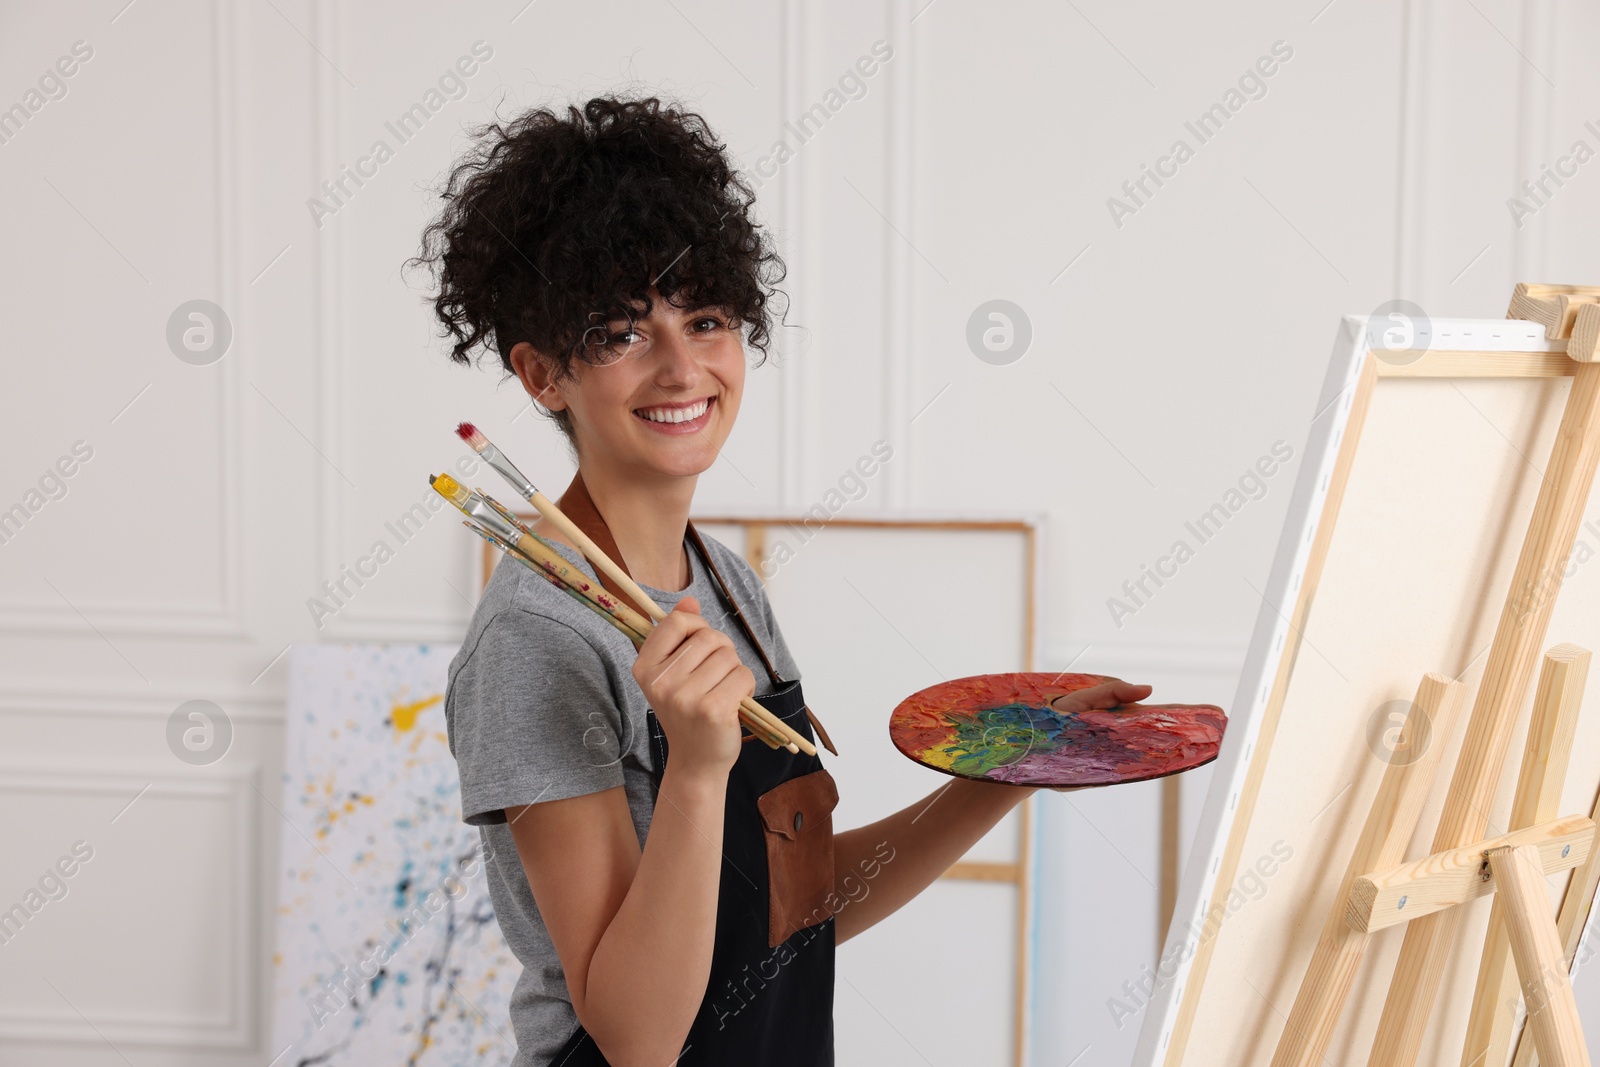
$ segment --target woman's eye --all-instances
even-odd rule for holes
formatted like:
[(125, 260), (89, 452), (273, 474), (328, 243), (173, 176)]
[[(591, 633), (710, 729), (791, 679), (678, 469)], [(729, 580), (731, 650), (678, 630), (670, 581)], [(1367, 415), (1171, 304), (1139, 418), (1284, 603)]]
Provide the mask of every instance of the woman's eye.
[(721, 328), (725, 325), (720, 319), (712, 316), (706, 316), (696, 321), (697, 328), (704, 332)]
[(627, 329), (611, 335), (610, 343), (616, 345), (631, 345), (642, 339), (642, 337), (637, 330)]

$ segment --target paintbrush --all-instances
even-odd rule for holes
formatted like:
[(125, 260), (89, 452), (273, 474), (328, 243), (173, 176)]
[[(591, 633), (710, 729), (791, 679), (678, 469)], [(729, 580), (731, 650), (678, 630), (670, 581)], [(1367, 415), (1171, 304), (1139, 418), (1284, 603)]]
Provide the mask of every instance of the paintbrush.
[[(548, 561), (551, 565), (565, 567), (565, 559), (558, 554), (552, 543), (531, 531), (519, 518), (480, 488), (474, 487), (474, 492), (510, 525), (536, 541), (545, 549), (538, 562)], [(766, 726), (781, 736), (790, 752), (808, 743), (804, 739), (761, 705), (748, 699), (745, 703)], [(619, 618), (624, 618), (639, 632), (647, 634), (648, 624), (645, 629), (639, 629), (642, 620), (625, 605), (615, 601), (615, 607)], [(664, 619), (667, 614), (646, 595), (643, 600), (650, 608), (654, 623)], [(609, 560), (597, 546), (595, 550), (609, 564)], [(602, 590), (594, 590), (595, 594), (605, 600)], [(589, 589), (585, 576), (582, 580), (584, 589)], [(807, 754), (816, 754), (814, 748)]]
[[(471, 519), (465, 519), (462, 524), (488, 542), (494, 545), (515, 560), (542, 577), (622, 632), (638, 649), (646, 639), (646, 635), (636, 632), (619, 619), (538, 565), (514, 546), (492, 532), (477, 525)], [(753, 736), (775, 750), (788, 747), (783, 740), (762, 729), (762, 724), (753, 722), (741, 707), (741, 717), (750, 726)]]
[[(497, 512), (508, 526), (532, 539), (545, 549), (538, 559), (531, 558), (525, 551), (491, 531), (485, 530), (480, 523), (472, 523), (475, 531), (508, 552), (574, 597), (579, 599), (617, 623), (624, 632), (641, 640), (646, 639), (651, 628), (643, 618), (606, 594), (603, 589), (592, 590), (599, 599), (591, 601), (586, 593), (568, 584), (569, 580), (577, 580), (585, 591), (593, 588), (585, 576), (567, 566), (565, 559), (554, 552), (552, 543), (532, 532), (519, 518), (480, 488), (475, 487), (468, 499), (476, 496)], [(561, 568), (564, 579), (552, 572)]]
[[(446, 474), (430, 480), (433, 487), (474, 521), (475, 532), (485, 531), (493, 541), (510, 552), (519, 561), (540, 573), (602, 614), (637, 645), (654, 625), (594, 584), (586, 575), (572, 568), (551, 544), (530, 531), (506, 509), (484, 494), (469, 492)], [(773, 747), (784, 747), (795, 753), (809, 743), (760, 705), (746, 698), (741, 704), (741, 715), (754, 734)]]
[[(551, 544), (530, 531), (501, 506), (484, 495), (468, 491), (447, 474), (429, 478), (433, 488), (460, 510), (543, 572), (580, 594), (608, 615), (625, 633), (646, 634), (655, 625), (595, 585), (584, 573), (574, 569)], [(740, 707), (741, 715), (754, 733), (771, 735), (780, 739), (789, 751), (816, 755), (816, 749), (809, 741), (751, 698), (743, 698)]]
[[(667, 613), (619, 566), (551, 501), (480, 431), (471, 422), (461, 422), (457, 428), (457, 435), (467, 443), (545, 518), (561, 531), (597, 569), (614, 579), (655, 623), (664, 620)], [(809, 754), (815, 754), (815, 748), (800, 735), (754, 701), (747, 700), (745, 705), (760, 709), (760, 713), (790, 741), (791, 752), (796, 744)], [(496, 509), (531, 536), (536, 537), (489, 497), (483, 495)]]
[(637, 648), (646, 639), (646, 635), (637, 633), (602, 608), (543, 569), (509, 543), (491, 531), (476, 524), (472, 519), (463, 519), (462, 524), (484, 540), (498, 548), (616, 628), (631, 640)]
[(551, 501), (480, 431), (471, 422), (462, 422), (457, 426), (456, 434), (471, 447), (547, 520), (566, 536), (593, 565), (612, 579), (652, 618), (659, 622), (666, 614), (641, 587)]
[[(540, 566), (516, 547), (497, 534), (469, 518), (462, 521), (464, 526), (552, 584), (612, 625), (629, 638), (636, 648), (642, 645), (647, 635), (635, 631), (620, 619)], [(788, 747), (781, 739), (761, 729), (761, 724), (752, 722), (741, 707), (741, 713), (752, 730), (752, 734), (773, 749)], [(503, 514), (510, 514), (490, 499), (490, 504)]]
[(469, 491), (448, 475), (440, 475), (430, 481), (436, 491), (465, 513), (506, 541), (543, 571), (556, 577), (640, 634), (647, 634), (653, 626), (651, 622), (605, 590), (561, 556), (552, 543), (534, 533), (510, 512), (481, 491)]

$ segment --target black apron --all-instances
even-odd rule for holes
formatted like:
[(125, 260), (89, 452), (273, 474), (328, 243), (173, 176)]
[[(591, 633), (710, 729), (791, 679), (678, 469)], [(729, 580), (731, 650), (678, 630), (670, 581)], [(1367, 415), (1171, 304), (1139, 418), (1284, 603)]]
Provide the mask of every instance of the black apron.
[[(771, 748), (746, 731), (743, 747), (728, 776), (715, 937), (707, 990), (674, 1067), (751, 1064), (767, 1067), (829, 1067), (833, 1064), (834, 920), (832, 810), (838, 799), (835, 784), (818, 757)], [(825, 731), (804, 701), (799, 680), (785, 681), (778, 675), (691, 522), (686, 537), (714, 579), (714, 584), (763, 662), (775, 690), (757, 701), (803, 736), (834, 751)], [(561, 510), (625, 571), (625, 563), (579, 475), (558, 502)], [(550, 1062), (559, 1067), (610, 1067), (581, 1023)], [(646, 716), (657, 791), (669, 756), (667, 738), (652, 709)], [(601, 583), (626, 603), (632, 600), (596, 567)]]

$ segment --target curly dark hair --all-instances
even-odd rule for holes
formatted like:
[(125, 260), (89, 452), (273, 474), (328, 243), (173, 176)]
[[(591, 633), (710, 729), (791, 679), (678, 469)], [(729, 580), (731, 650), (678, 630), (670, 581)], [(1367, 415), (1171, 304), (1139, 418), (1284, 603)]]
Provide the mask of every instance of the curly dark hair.
[[(659, 100), (601, 96), (559, 114), (546, 106), (473, 130), (474, 147), (452, 167), (440, 192), (446, 206), (423, 232), (421, 254), (408, 262), (430, 268), (438, 285), (432, 303), (455, 362), (471, 365), (475, 349), (495, 347), (505, 370), (511, 373), (510, 350), (524, 340), (553, 362), (557, 379), (571, 376), (573, 359), (592, 359), (605, 343), (607, 322), (649, 315), (651, 287), (675, 306), (724, 309), (765, 361), (773, 327), (771, 302), (786, 271), (768, 235), (750, 218), (755, 193), (734, 168), (702, 117)], [(566, 411), (550, 413), (570, 441), (573, 431)]]

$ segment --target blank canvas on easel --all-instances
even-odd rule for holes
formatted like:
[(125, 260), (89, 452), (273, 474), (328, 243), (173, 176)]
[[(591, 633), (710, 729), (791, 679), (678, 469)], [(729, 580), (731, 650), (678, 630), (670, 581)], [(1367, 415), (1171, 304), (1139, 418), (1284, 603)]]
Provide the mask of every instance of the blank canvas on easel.
[[(1386, 765), (1386, 741), (1425, 673), (1435, 671), (1477, 688), (1569, 388), (1572, 363), (1538, 325), (1512, 320), (1435, 321), (1433, 351), (1408, 362), (1366, 350), (1366, 321), (1349, 317), (1341, 327), (1231, 716), (1232, 721), (1185, 877), (1134, 1063), (1228, 1067), (1269, 1062)], [(1419, 1063), (1458, 1066), (1490, 901), (1469, 904)], [(1404, 931), (1397, 928), (1374, 935), (1326, 1055), (1331, 1063), (1365, 1063)], [(1584, 524), (1545, 641), (1600, 647), (1600, 525)], [(1560, 811), (1589, 812), (1600, 776), (1600, 685), (1587, 692)], [(1407, 856), (1427, 854), (1451, 776), (1438, 774)], [(1505, 831), (1516, 774), (1507, 773), (1489, 816), (1490, 833)], [(1530, 685), (1507, 763), (1515, 772), (1532, 698)], [(1442, 766), (1453, 767), (1464, 730), (1457, 727)]]

